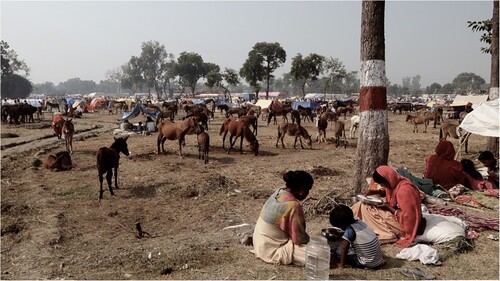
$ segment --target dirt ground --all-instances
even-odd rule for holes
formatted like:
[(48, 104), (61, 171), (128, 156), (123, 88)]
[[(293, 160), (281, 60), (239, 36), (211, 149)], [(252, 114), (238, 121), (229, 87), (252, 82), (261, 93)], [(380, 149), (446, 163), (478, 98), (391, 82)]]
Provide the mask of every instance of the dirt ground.
[[(256, 157), (244, 145), (244, 154), (223, 152), (219, 132), (223, 119), (219, 112), (209, 125), (211, 144), (209, 165), (199, 160), (194, 135), (187, 136), (183, 159), (177, 155), (175, 142), (167, 141), (165, 145), (168, 151), (166, 155), (156, 155), (156, 135), (131, 135), (128, 140), (131, 157), (121, 156), (118, 189), (113, 197), (106, 191), (102, 200), (98, 203), (99, 182), (97, 177), (95, 152), (99, 147), (112, 145), (114, 128), (118, 128), (117, 115), (90, 113), (74, 120), (76, 132), (72, 159), (75, 166), (71, 171), (51, 172), (35, 165), (36, 159), (44, 160), (48, 154), (64, 150), (63, 141), (53, 136), (48, 114), (45, 121), (17, 126), (2, 124), (1, 155), (1, 279), (299, 279), (304, 279), (303, 268), (294, 266), (279, 266), (264, 263), (248, 251), (252, 248), (238, 243), (244, 234), (250, 232), (267, 197), (283, 185), (282, 174), (289, 170), (301, 169), (311, 172), (316, 181), (308, 199), (304, 204), (307, 211), (307, 229), (310, 234), (319, 234), (320, 229), (329, 226), (327, 215), (311, 213), (320, 198), (330, 194), (349, 198), (357, 140), (349, 140), (347, 148), (337, 147), (332, 143), (313, 144), (313, 149), (293, 149), (291, 137), (285, 136), (286, 149), (275, 147), (277, 131), (276, 124), (267, 126), (260, 120), (257, 138), (260, 143), (260, 154)], [(405, 279), (400, 268), (419, 267), (441, 279), (499, 279), (499, 255), (498, 242), (487, 238), (491, 231), (484, 231), (476, 241), (474, 251), (451, 257), (440, 266), (424, 266), (418, 261), (402, 261), (394, 257), (401, 250), (391, 245), (382, 246), (388, 262), (381, 270), (331, 269), (330, 279)], [(425, 157), (433, 153), (440, 132), (430, 126), (427, 133), (413, 133), (410, 124), (404, 122), (405, 116), (389, 114), (390, 148), (389, 160), (395, 167), (407, 167), (415, 176), (424, 174)], [(470, 137), (469, 154), (462, 157), (474, 159), (485, 146), (485, 137), (474, 135)], [(460, 207), (464, 210), (486, 216), (498, 218), (498, 211)], [(138, 221), (151, 237), (135, 238), (135, 225)], [(314, 124), (305, 122), (305, 128), (315, 136)], [(144, 120), (144, 115), (132, 119), (133, 124)], [(332, 137), (331, 131), (327, 131), (327, 139)], [(13, 139), (8, 133), (20, 135)], [(243, 224), (249, 225), (224, 229)], [(350, 127), (349, 117), (345, 124)]]

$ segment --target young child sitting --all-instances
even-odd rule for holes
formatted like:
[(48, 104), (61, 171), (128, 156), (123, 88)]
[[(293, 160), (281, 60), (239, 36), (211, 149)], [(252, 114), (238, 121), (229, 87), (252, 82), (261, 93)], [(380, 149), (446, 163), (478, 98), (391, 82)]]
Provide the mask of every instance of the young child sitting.
[[(347, 264), (353, 267), (362, 268), (377, 268), (386, 263), (385, 262), (378, 238), (371, 228), (361, 220), (356, 220), (351, 209), (346, 205), (338, 204), (330, 213), (330, 222), (332, 226), (340, 228), (344, 231), (341, 246), (337, 246), (333, 252), (333, 256), (338, 262), (337, 267), (343, 267)], [(348, 250), (352, 247), (351, 251)]]

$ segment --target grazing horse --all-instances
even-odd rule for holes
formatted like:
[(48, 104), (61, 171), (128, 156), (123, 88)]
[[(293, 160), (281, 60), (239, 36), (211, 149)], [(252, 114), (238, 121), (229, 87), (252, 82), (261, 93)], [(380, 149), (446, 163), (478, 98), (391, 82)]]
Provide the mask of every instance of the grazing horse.
[(340, 144), (340, 139), (343, 135), (344, 139), (344, 148), (346, 148), (347, 142), (347, 140), (345, 132), (345, 126), (344, 122), (343, 122), (339, 120), (335, 121), (333, 125), (336, 145), (337, 148)]
[(66, 119), (63, 124), (62, 129), (64, 136), (66, 148), (67, 151), (72, 154), (73, 152), (72, 144), (73, 138), (75, 132), (74, 128), (74, 124), (72, 123), (72, 119)]
[[(243, 153), (242, 148), (243, 138), (245, 138), (250, 145), (251, 149), (257, 157), (258, 154), (259, 144), (255, 136), (252, 132), (249, 127), (248, 121), (242, 118), (237, 118), (231, 117), (226, 119), (222, 125), (220, 131), (220, 135), (224, 134), (223, 137), (223, 150), (226, 136), (229, 131), (231, 137), (229, 138), (230, 146), (227, 152), (228, 154), (234, 145), (238, 136), (240, 139), (240, 153)], [(235, 136), (234, 141), (232, 140)]]
[[(182, 158), (182, 144), (184, 143), (185, 135), (195, 132), (198, 125), (197, 117), (189, 117), (179, 122), (174, 122), (167, 120), (163, 121), (158, 128), (157, 148), (158, 154), (165, 153), (164, 144), (166, 140), (178, 140), (179, 150), (179, 154)], [(160, 148), (160, 143), (161, 145), (161, 151)]]
[(68, 170), (72, 168), (72, 163), (70, 155), (67, 151), (61, 151), (63, 152), (59, 152), (55, 155), (52, 155), (52, 154), (47, 157), (43, 164), (44, 168), (49, 169), (55, 171), (61, 171)]
[(282, 148), (285, 148), (283, 140), (285, 135), (294, 136), (295, 138), (293, 147), (296, 148), (296, 144), (298, 139), (299, 139), (302, 150), (304, 148), (302, 140), (303, 137), (306, 141), (307, 146), (308, 145), (311, 150), (312, 148), (312, 140), (306, 129), (300, 125), (287, 123), (283, 123), (278, 126), (278, 134), (276, 143), (276, 147), (278, 147), (279, 140), (280, 142), (281, 140)]
[(247, 109), (245, 107), (241, 108), (237, 107), (231, 107), (233, 108), (229, 108), (226, 112), (226, 118), (232, 117), (234, 115), (232, 114), (236, 114), (238, 117), (245, 116), (247, 113)]
[(338, 107), (336, 110), (336, 114), (339, 116), (344, 115), (344, 120), (346, 120), (346, 116), (349, 111), (350, 115), (353, 111), (355, 109), (351, 106), (347, 106), (349, 107)]
[(350, 138), (353, 139), (355, 135), (357, 129), (359, 125), (360, 120), (360, 116), (356, 115), (355, 115), (351, 117), (351, 123), (350, 134)]
[[(464, 135), (462, 130), (458, 125), (450, 123), (444, 123), (440, 126), (440, 130), (439, 141), (446, 140), (448, 136), (449, 136), (455, 139), (459, 139), (461, 142), (461, 139)], [(466, 138), (465, 141), (465, 153), (468, 154), (468, 138)]]
[(429, 121), (425, 116), (415, 116), (407, 114), (406, 122), (410, 121), (414, 126), (413, 133), (417, 132), (418, 134), (418, 124), (422, 124), (424, 125), (424, 129), (423, 133), (425, 133), (427, 132), (427, 128)]
[(317, 118), (316, 122), (317, 134), (316, 141), (318, 141), (318, 143), (325, 142), (326, 142), (326, 129), (328, 126), (328, 120), (324, 112)]
[(247, 115), (239, 118), (240, 119), (247, 121), (250, 126), (252, 126), (253, 130), (252, 133), (255, 135), (257, 135), (258, 122), (258, 118), (256, 116), (252, 115)]
[(117, 180), (118, 176), (118, 171), (120, 155), (120, 152), (127, 156), (130, 154), (127, 143), (128, 136), (122, 138), (114, 138), (114, 143), (109, 147), (101, 147), (97, 152), (97, 167), (100, 184), (100, 190), (99, 199), (103, 199), (103, 176), (106, 172), (106, 179), (110, 193), (110, 194), (114, 196), (111, 184), (114, 169), (115, 188), (119, 189)]

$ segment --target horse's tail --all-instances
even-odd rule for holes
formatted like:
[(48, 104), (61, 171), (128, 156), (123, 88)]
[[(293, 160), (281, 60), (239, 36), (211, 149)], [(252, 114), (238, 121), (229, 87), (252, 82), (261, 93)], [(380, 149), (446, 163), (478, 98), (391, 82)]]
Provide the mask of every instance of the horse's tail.
[(219, 135), (222, 135), (224, 133), (225, 129), (225, 125), (226, 121), (225, 120), (221, 126), (220, 130)]

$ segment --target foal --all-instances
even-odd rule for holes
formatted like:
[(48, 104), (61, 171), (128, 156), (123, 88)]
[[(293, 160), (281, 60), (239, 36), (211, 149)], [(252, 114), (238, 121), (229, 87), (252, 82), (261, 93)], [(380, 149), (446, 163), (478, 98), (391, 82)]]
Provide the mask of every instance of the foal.
[(72, 163), (70, 155), (67, 151), (61, 151), (63, 152), (59, 152), (55, 155), (52, 155), (52, 154), (47, 157), (43, 164), (44, 168), (55, 171), (61, 171), (70, 170), (72, 167)]
[(202, 159), (204, 160), (204, 164), (208, 164), (208, 156), (209, 152), (210, 138), (208, 133), (204, 131), (203, 125), (199, 125), (196, 130), (197, 138), (198, 145), (199, 155), (198, 159)]
[(294, 147), (295, 149), (298, 138), (300, 140), (300, 144), (302, 149), (304, 149), (302, 138), (306, 139), (306, 144), (310, 147), (308, 148), (312, 149), (312, 140), (306, 129), (300, 125), (288, 123), (283, 123), (278, 126), (278, 135), (276, 143), (276, 147), (278, 147), (278, 144), (281, 139), (281, 141), (282, 147), (285, 148), (283, 141), (284, 136), (287, 134), (290, 136), (295, 136)]
[(62, 129), (64, 136), (66, 148), (67, 151), (72, 154), (73, 153), (72, 146), (72, 142), (74, 134), (74, 124), (72, 123), (72, 119), (68, 119), (64, 121)]
[(114, 196), (111, 184), (113, 173), (114, 168), (115, 189), (119, 189), (117, 180), (120, 155), (121, 151), (124, 155), (129, 156), (129, 152), (127, 142), (128, 136), (124, 138), (114, 138), (114, 143), (109, 147), (101, 147), (97, 152), (97, 165), (98, 173), (100, 184), (100, 192), (99, 199), (103, 199), (103, 176), (106, 172), (106, 178), (110, 194)]

